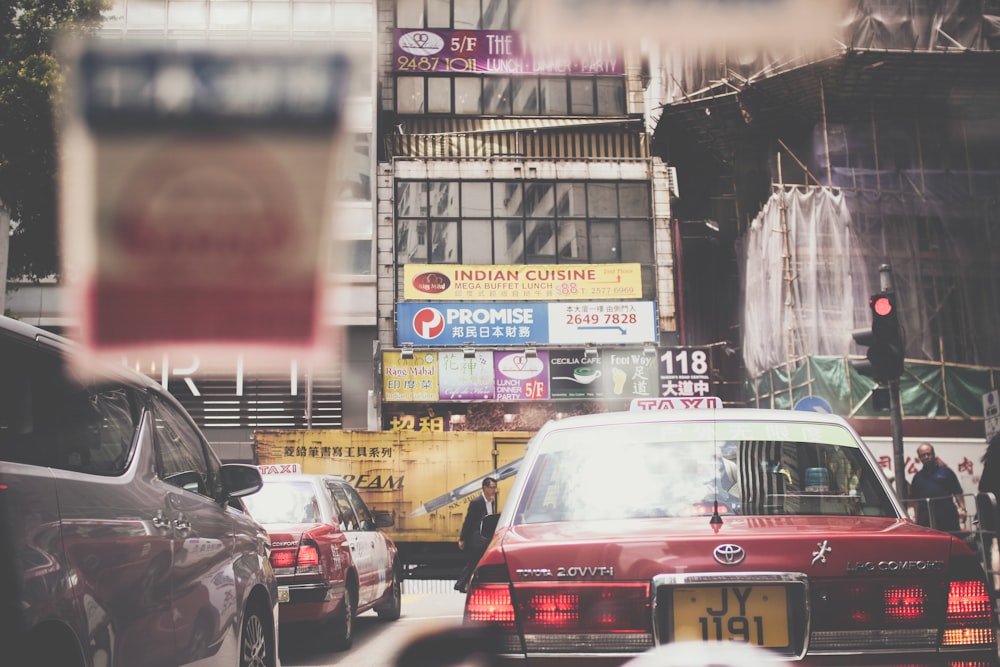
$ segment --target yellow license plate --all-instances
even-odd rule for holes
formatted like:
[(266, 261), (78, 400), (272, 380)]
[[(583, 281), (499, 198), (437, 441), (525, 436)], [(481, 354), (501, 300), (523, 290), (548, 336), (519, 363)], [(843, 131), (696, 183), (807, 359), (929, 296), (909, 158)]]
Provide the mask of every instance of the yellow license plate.
[(765, 647), (785, 647), (789, 645), (788, 617), (786, 590), (782, 585), (730, 585), (706, 587), (681, 587), (673, 589), (673, 625), (675, 641), (737, 641)]
[(289, 592), (289, 588), (286, 586), (278, 586), (278, 599), (279, 603), (284, 603), (289, 601), (290, 597)]

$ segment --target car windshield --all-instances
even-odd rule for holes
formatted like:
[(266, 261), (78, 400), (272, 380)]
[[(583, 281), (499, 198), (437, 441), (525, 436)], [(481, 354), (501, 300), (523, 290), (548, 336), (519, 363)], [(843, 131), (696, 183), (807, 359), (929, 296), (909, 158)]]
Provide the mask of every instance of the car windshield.
[(554, 431), (538, 443), (539, 454), (528, 476), (515, 523), (656, 517), (710, 516), (715, 510), (724, 515), (856, 515), (896, 517), (896, 511), (880, 478), (883, 474), (871, 464), (852, 435), (838, 426), (821, 424), (774, 424), (728, 422), (720, 423), (659, 423), (621, 424)]
[(312, 483), (305, 481), (279, 481), (266, 479), (260, 492), (244, 498), (247, 509), (255, 519), (261, 523), (312, 523), (320, 521), (320, 513)]

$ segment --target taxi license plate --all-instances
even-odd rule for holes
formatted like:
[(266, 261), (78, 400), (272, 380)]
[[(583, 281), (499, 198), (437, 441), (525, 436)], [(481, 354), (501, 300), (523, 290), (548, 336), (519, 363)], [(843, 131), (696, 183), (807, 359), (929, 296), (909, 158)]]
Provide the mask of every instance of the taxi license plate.
[(680, 587), (673, 589), (673, 619), (674, 641), (738, 641), (764, 647), (787, 647), (789, 643), (787, 596), (785, 587), (780, 585), (730, 585), (726, 586), (692, 587)]
[(286, 586), (278, 586), (278, 603), (284, 603), (289, 602), (290, 598), (289, 592), (289, 588)]

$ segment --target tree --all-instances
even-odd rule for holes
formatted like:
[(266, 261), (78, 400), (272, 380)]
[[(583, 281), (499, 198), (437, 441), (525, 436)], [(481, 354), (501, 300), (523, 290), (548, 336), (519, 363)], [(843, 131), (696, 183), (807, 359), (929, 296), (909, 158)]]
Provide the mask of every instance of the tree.
[(7, 275), (37, 278), (57, 274), (59, 269), (58, 234), (58, 190), (56, 186), (57, 151), (56, 110), (62, 90), (63, 75), (55, 51), (61, 33), (93, 34), (102, 22), (102, 11), (110, 7), (110, 0), (0, 0), (0, 204), (18, 226), (10, 242)]

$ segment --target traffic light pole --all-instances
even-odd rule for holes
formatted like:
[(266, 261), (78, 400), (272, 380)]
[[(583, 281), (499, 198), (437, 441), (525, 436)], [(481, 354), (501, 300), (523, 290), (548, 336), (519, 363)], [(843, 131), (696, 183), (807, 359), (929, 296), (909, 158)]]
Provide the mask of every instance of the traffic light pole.
[(906, 487), (905, 474), (905, 462), (903, 452), (902, 416), (898, 380), (890, 380), (888, 384), (890, 403), (890, 414), (894, 461), (893, 468), (895, 472), (895, 482), (897, 494), (900, 500), (906, 500), (908, 495)]

